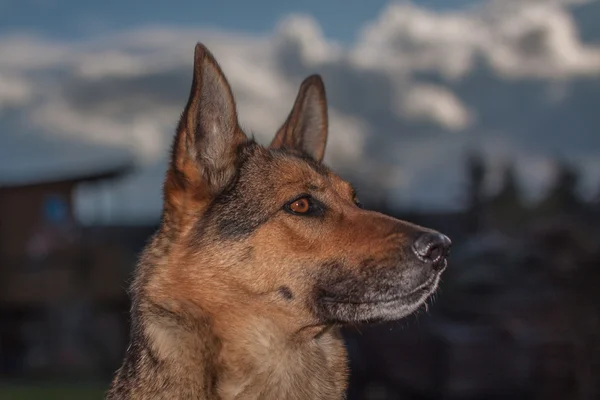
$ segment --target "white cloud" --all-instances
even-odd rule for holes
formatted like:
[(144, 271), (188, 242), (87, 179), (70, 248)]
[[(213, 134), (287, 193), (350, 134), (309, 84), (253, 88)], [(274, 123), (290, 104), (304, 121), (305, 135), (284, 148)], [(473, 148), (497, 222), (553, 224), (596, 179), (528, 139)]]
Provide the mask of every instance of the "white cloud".
[(407, 2), (393, 3), (386, 9), (380, 18), (366, 28), (355, 51), (354, 59), (365, 65), (378, 67), (382, 65), (399, 73), (430, 70), (438, 72), (449, 78), (459, 78), (473, 71), (478, 57), (491, 64), (495, 71), (507, 77), (520, 78), (567, 78), (579, 75), (598, 75), (600, 68), (600, 49), (581, 43), (572, 17), (565, 9), (566, 1), (544, 1), (496, 0), (471, 9), (453, 12), (427, 10)]
[(146, 112), (141, 106), (139, 112), (133, 113), (123, 118), (118, 118), (118, 102), (107, 107), (99, 107), (88, 111), (79, 109), (62, 98), (44, 103), (31, 112), (31, 122), (37, 126), (45, 129), (64, 139), (84, 139), (92, 143), (121, 147), (131, 150), (140, 162), (151, 161), (162, 155), (169, 142), (168, 132), (172, 134), (174, 125), (173, 116), (182, 110), (165, 107), (149, 107)]
[(406, 93), (402, 93), (398, 103), (398, 114), (405, 118), (417, 120), (430, 121), (434, 122), (450, 131), (454, 131), (461, 130), (469, 126), (473, 118), (471, 114), (456, 96), (451, 92), (439, 86), (428, 84), (422, 84), (410, 87)]
[(27, 102), (31, 99), (32, 93), (32, 87), (24, 79), (19, 76), (4, 74), (0, 73), (0, 115), (4, 108), (18, 106)]
[(293, 42), (297, 43), (299, 54), (304, 61), (311, 65), (317, 65), (328, 62), (336, 62), (342, 54), (342, 50), (340, 46), (325, 39), (321, 28), (313, 18), (303, 15), (292, 15), (283, 19), (278, 25), (276, 30), (279, 36), (278, 39), (286, 44)]
[(68, 42), (27, 35), (0, 36), (0, 112), (10, 113), (11, 132), (25, 131), (122, 148), (134, 152), (142, 170), (114, 186), (96, 192), (90, 187), (80, 194), (82, 218), (92, 218), (97, 203), (111, 219), (144, 218), (157, 214), (166, 156), (178, 117), (190, 91), (193, 45), (200, 40), (212, 50), (233, 87), (242, 126), (266, 144), (288, 114), (302, 78), (314, 72), (324, 76), (330, 106), (330, 138), (325, 161), (361, 183), (363, 198), (382, 193), (399, 203), (446, 207), (459, 204), (462, 181), (462, 157), (467, 146), (483, 146), (491, 156), (504, 153), (513, 156), (531, 193), (539, 193), (548, 179), (548, 159), (558, 153), (582, 160), (581, 165), (588, 170), (597, 166), (593, 161), (600, 153), (600, 139), (596, 139), (600, 118), (591, 105), (600, 102), (596, 81), (600, 71), (600, 46), (583, 43), (568, 7), (580, 1), (496, 0), (461, 11), (431, 11), (406, 2), (389, 4), (377, 19), (365, 26), (354, 44), (344, 46), (325, 38), (318, 24), (308, 16), (292, 15), (283, 19), (273, 33), (265, 36), (164, 27), (148, 27)]
[(69, 45), (52, 42), (48, 42), (41, 38), (35, 36), (23, 35), (9, 35), (1, 38), (0, 43), (0, 67), (3, 71), (10, 70), (28, 71), (49, 68), (64, 65), (66, 58), (69, 53)]
[(479, 19), (473, 17), (466, 12), (438, 12), (425, 9), (407, 2), (390, 3), (382, 13), (379, 19), (368, 25), (363, 32), (352, 55), (356, 63), (373, 68), (385, 68), (398, 73), (409, 73), (415, 71), (433, 70), (442, 72), (446, 76), (453, 77), (462, 76), (472, 68), (474, 51), (487, 39), (483, 36), (487, 33)]
[(547, 3), (537, 2), (532, 5), (508, 8), (503, 14), (502, 18), (494, 17), (495, 21), (491, 21), (495, 31), (486, 55), (494, 67), (501, 73), (511, 77), (520, 78), (524, 77), (545, 78), (568, 78), (573, 76), (588, 75), (596, 76), (600, 75), (600, 48), (588, 46), (581, 43), (577, 33), (577, 28), (573, 19), (562, 7), (554, 2)]

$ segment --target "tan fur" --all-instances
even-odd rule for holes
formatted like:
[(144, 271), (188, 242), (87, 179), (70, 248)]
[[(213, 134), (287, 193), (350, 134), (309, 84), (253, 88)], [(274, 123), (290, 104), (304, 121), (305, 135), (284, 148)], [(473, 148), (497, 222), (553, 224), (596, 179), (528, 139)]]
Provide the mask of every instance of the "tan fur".
[[(352, 186), (321, 165), (328, 131), (324, 85), (318, 76), (311, 76), (302, 83), (294, 107), (268, 149), (249, 140), (239, 127), (230, 87), (211, 53), (200, 43), (195, 50), (193, 86), (174, 141), (172, 160), (164, 185), (164, 208), (161, 227), (140, 258), (132, 288), (132, 326), (130, 347), (106, 397), (112, 399), (343, 399), (348, 375), (346, 352), (337, 327), (345, 323), (361, 323), (376, 319), (397, 319), (415, 310), (437, 286), (440, 271), (418, 261), (409, 249), (416, 236), (432, 231), (358, 207)], [(299, 195), (311, 197), (311, 216), (296, 215), (285, 207)]]

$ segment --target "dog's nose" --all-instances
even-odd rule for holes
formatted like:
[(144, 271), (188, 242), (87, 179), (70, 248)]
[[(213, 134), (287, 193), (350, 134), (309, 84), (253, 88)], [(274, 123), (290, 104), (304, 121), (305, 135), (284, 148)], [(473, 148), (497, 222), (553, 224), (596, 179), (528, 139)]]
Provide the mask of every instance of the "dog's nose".
[(434, 269), (438, 270), (445, 266), (447, 257), (452, 243), (448, 237), (440, 233), (435, 232), (435, 233), (428, 232), (417, 238), (413, 245), (413, 250), (418, 257), (423, 261), (432, 265)]

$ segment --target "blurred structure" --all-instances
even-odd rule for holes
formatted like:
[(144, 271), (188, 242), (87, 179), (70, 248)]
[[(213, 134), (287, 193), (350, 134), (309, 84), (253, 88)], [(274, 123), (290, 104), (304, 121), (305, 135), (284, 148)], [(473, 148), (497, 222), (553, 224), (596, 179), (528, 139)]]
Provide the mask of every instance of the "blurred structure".
[[(36, 159), (41, 170), (18, 171), (4, 175), (0, 187), (0, 371), (10, 375), (55, 375), (58, 370), (63, 374), (86, 372), (90, 367), (89, 339), (90, 317), (99, 309), (122, 308), (127, 300), (122, 285), (132, 265), (123, 252), (103, 246), (101, 242), (89, 239), (74, 217), (73, 193), (78, 184), (116, 179), (126, 173), (131, 164), (124, 158), (95, 169), (90, 155), (104, 150), (96, 147), (74, 156), (65, 151), (49, 153), (41, 164)], [(60, 168), (66, 163), (71, 169), (67, 175)], [(110, 334), (108, 329), (102, 335)]]

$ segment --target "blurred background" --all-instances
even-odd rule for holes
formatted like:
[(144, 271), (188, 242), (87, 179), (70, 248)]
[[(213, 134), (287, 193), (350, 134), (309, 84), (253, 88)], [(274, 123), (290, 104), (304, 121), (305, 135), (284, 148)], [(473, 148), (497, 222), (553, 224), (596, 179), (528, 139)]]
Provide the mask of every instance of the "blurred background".
[(194, 44), (201, 40), (212, 50), (233, 87), (243, 127), (266, 145), (291, 108), (301, 79), (314, 72), (324, 76), (330, 108), (330, 134), (326, 162), (357, 186), (365, 206), (441, 230), (454, 240), (450, 265), (435, 299), (413, 316), (397, 323), (344, 330), (351, 357), (350, 399), (600, 399), (600, 147), (600, 2), (591, 0), (415, 0), (407, 2), (331, 0), (294, 2), (270, 0), (215, 2), (0, 0), (0, 399), (100, 399), (120, 361), (128, 341), (128, 281), (140, 250), (157, 227), (162, 204), (161, 189), (169, 146), (189, 92)]

